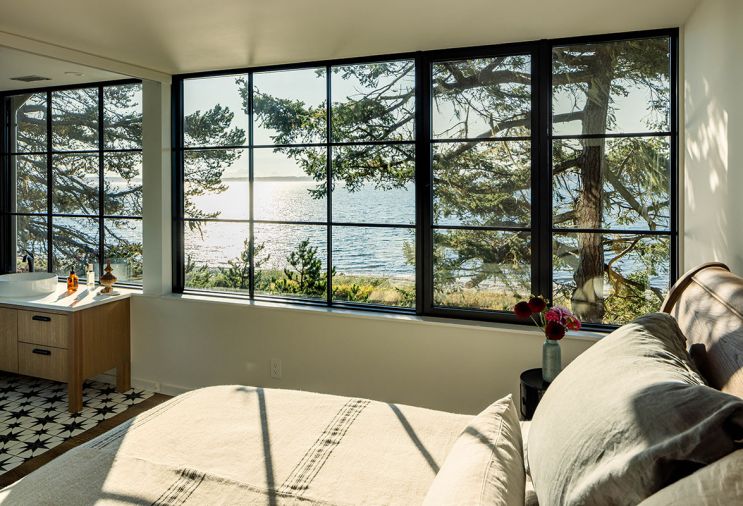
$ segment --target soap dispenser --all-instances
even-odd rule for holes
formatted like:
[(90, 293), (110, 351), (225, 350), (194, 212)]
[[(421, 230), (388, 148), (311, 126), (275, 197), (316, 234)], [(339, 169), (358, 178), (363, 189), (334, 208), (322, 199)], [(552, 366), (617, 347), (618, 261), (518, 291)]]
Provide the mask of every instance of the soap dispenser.
[(71, 268), (70, 274), (67, 279), (67, 287), (68, 291), (75, 291), (78, 289), (79, 283), (79, 279), (77, 275), (75, 273), (74, 268), (75, 267)]
[(95, 287), (95, 278), (94, 267), (92, 263), (88, 263), (90, 264), (87, 264), (86, 276), (87, 282), (87, 286), (89, 291), (93, 291)]

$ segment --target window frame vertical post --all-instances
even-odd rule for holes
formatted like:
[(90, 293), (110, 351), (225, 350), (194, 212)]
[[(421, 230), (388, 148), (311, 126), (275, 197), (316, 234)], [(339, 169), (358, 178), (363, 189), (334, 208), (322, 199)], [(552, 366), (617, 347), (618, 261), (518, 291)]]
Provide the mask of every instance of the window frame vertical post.
[(98, 196), (99, 200), (98, 211), (98, 224), (99, 232), (98, 257), (99, 274), (103, 274), (103, 268), (105, 261), (105, 226), (104, 222), (105, 208), (105, 196), (104, 187), (105, 183), (104, 176), (104, 86), (99, 86), (97, 90), (98, 100), (98, 173), (99, 189)]
[(416, 314), (421, 315), (431, 312), (433, 305), (433, 250), (432, 205), (433, 200), (431, 134), (432, 82), (432, 61), (419, 52), (415, 58), (416, 97), (415, 104), (415, 136), (416, 212)]
[(254, 201), (254, 180), (255, 176), (254, 161), (254, 101), (253, 78), (253, 72), (248, 72), (248, 109), (247, 113), (248, 127), (248, 163), (249, 211), (249, 299), (254, 301), (255, 295), (255, 243), (254, 210), (255, 206)]
[(551, 301), (553, 296), (552, 289), (552, 180), (551, 131), (552, 45), (546, 41), (540, 41), (532, 56), (533, 82), (534, 89), (532, 107), (532, 191), (532, 291), (534, 295), (541, 295)]
[(52, 130), (53, 126), (52, 119), (52, 92), (47, 90), (46, 95), (47, 116), (46, 120), (47, 138), (46, 152), (47, 170), (47, 200), (46, 207), (47, 229), (47, 272), (55, 272), (53, 249), (53, 179)]
[(172, 264), (172, 289), (174, 293), (182, 293), (185, 286), (185, 260), (184, 237), (185, 232), (184, 209), (184, 152), (183, 148), (184, 140), (183, 131), (184, 116), (183, 97), (183, 79), (174, 77), (171, 87), (171, 143), (172, 179), (171, 184), (172, 198), (172, 229), (171, 233), (173, 257)]

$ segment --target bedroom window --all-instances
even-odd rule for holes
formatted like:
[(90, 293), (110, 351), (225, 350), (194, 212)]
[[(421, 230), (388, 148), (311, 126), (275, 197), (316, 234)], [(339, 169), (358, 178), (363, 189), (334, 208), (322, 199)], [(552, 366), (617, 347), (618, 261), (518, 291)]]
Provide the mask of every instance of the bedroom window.
[(440, 51), (181, 76), (175, 78), (177, 116), (174, 215), (174, 291), (196, 290), (230, 295), (461, 318), (513, 321), (510, 311), (516, 300), (538, 293), (573, 308), (590, 327), (618, 324), (658, 308), (677, 272), (676, 178), (677, 162), (676, 29), (648, 32)]
[(555, 302), (570, 306), (585, 322), (620, 323), (659, 309), (674, 274), (675, 211), (674, 206), (675, 145), (671, 41), (667, 36), (626, 40), (558, 45), (552, 49), (552, 121), (551, 126), (553, 231), (553, 297)]
[(506, 311), (531, 291), (531, 282), (532, 90), (532, 56), (528, 54), (506, 54), (483, 58), (437, 61), (432, 64), (431, 129), (433, 212), (433, 306), (485, 310)]
[(374, 306), (415, 307), (415, 71), (413, 59), (349, 65), (330, 65), (283, 70), (271, 70), (185, 80), (183, 86), (183, 204), (184, 288), (246, 294), (266, 298), (286, 298), (312, 302), (350, 303)]
[(27, 270), (30, 265), (22, 259), (33, 254), (34, 270), (46, 270), (66, 277), (71, 268), (84, 277), (86, 263), (92, 263), (97, 273), (101, 273), (103, 261), (110, 260), (121, 283), (142, 284), (142, 127), (141, 84), (134, 82), (117, 83), (10, 93), (3, 97), (7, 132), (3, 146), (4, 243), (11, 247), (3, 253), (5, 270), (11, 272)]

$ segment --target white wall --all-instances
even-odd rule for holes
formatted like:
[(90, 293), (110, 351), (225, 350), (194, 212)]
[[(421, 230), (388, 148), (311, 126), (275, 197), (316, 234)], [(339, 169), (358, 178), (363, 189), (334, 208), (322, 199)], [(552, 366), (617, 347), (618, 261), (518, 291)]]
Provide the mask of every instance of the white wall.
[[(320, 309), (248, 305), (232, 302), (208, 302), (175, 297), (136, 296), (132, 305), (133, 378), (160, 383), (146, 386), (175, 394), (185, 389), (209, 385), (234, 383), (306, 390), (362, 397), (466, 413), (476, 413), (495, 400), (510, 392), (518, 404), (519, 372), (540, 365), (543, 337), (533, 330), (519, 327), (499, 328), (487, 324), (441, 323), (410, 317), (362, 314), (339, 314)], [(566, 338), (562, 342), (563, 362), (567, 363), (595, 341), (590, 338)], [(283, 361), (282, 380), (271, 379), (268, 365), (273, 357)]]
[(704, 0), (691, 16), (684, 30), (685, 104), (684, 224), (685, 228), (683, 238), (685, 267), (690, 268), (698, 263), (716, 260), (726, 262), (735, 273), (743, 274), (743, 93), (743, 2), (736, 0)]

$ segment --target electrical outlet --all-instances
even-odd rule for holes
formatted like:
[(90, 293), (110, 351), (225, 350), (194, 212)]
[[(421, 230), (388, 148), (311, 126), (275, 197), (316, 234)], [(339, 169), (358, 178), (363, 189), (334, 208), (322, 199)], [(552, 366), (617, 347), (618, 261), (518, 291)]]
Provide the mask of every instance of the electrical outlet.
[(271, 359), (270, 364), (270, 374), (272, 378), (277, 379), (281, 379), (282, 375), (282, 363), (280, 359)]

